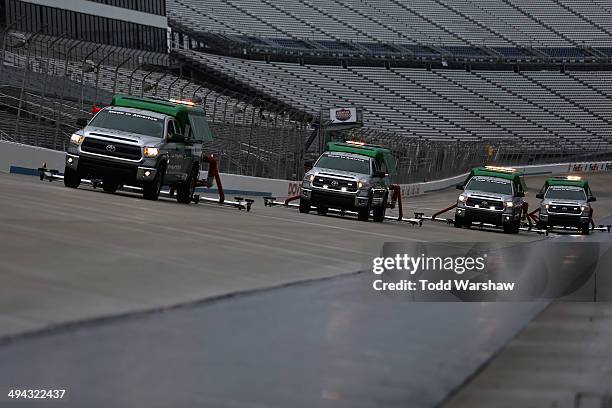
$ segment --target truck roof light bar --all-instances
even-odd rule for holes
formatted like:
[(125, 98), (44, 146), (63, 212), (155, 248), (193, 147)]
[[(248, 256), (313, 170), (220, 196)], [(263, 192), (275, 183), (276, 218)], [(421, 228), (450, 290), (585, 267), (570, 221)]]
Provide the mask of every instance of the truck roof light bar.
[(195, 103), (191, 101), (185, 100), (173, 99), (168, 100), (173, 103), (181, 104), (191, 106), (195, 106)]
[(489, 166), (485, 166), (484, 168), (488, 170), (502, 172), (512, 173), (516, 173), (517, 171), (517, 169), (509, 167)]

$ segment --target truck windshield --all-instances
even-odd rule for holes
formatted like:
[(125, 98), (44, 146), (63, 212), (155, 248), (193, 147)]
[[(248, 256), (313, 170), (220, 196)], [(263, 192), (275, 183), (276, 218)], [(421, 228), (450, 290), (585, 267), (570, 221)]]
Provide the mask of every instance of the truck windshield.
[(116, 110), (103, 110), (98, 113), (88, 126), (104, 128), (143, 135), (160, 138), (163, 138), (164, 122), (163, 118), (158, 118), (139, 113)]
[(586, 201), (586, 195), (583, 189), (579, 188), (549, 187), (545, 195), (545, 199), (561, 199), (577, 201)]
[(504, 179), (490, 178), (472, 177), (466, 186), (466, 190), (484, 192), (498, 194), (508, 195), (512, 195), (512, 186), (510, 181)]
[(361, 158), (329, 154), (325, 154), (319, 158), (314, 167), (316, 167), (351, 172), (362, 174), (370, 174), (370, 160), (365, 158)]

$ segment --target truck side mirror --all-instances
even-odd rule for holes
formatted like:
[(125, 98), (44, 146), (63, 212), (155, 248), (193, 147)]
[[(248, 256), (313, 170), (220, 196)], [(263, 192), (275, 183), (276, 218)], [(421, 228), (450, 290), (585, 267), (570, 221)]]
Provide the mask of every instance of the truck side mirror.
[(177, 133), (169, 133), (167, 137), (167, 141), (169, 142), (178, 143), (184, 143), (186, 140), (183, 134)]
[(77, 118), (76, 123), (80, 128), (82, 128), (86, 127), (88, 123), (88, 119), (83, 117), (79, 117), (81, 118)]
[(382, 171), (375, 171), (374, 174), (375, 178), (376, 177), (384, 178), (388, 176), (388, 174), (386, 172)]
[(463, 184), (457, 184), (456, 187), (457, 190), (464, 190), (464, 188)]
[(521, 191), (520, 191), (516, 193), (516, 197), (524, 198), (525, 196), (525, 192)]
[(538, 193), (536, 196), (537, 199), (544, 199), (544, 195), (542, 193)]
[(587, 201), (588, 202), (593, 202), (597, 201), (596, 197), (592, 196), (588, 198)]

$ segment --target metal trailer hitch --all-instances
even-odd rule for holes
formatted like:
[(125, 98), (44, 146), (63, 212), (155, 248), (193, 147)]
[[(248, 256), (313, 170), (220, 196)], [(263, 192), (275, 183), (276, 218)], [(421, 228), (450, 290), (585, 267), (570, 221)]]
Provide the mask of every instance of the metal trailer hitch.
[[(216, 159), (211, 155), (206, 157), (205, 161), (209, 162), (209, 176), (207, 180), (198, 180), (196, 186), (212, 187), (212, 184), (208, 181), (212, 178), (216, 181), (219, 194), (219, 198), (204, 197), (199, 194), (194, 194), (191, 201), (196, 204), (203, 203), (208, 203), (231, 207), (250, 212), (254, 200), (240, 197), (235, 197), (235, 201), (231, 201), (225, 200), (225, 196), (221, 182), (221, 180), (216, 163)], [(54, 169), (48, 169), (45, 162), (42, 167), (38, 168), (40, 181), (47, 181), (51, 182), (57, 180), (63, 180), (64, 176), (60, 174), (58, 170)], [(98, 179), (82, 179), (82, 183), (89, 185), (96, 189), (102, 186), (103, 181)], [(121, 190), (139, 193), (142, 192), (142, 188), (134, 186), (124, 186), (120, 188)], [(167, 198), (174, 198), (175, 192), (173, 189), (160, 191), (160, 196)]]
[[(537, 220), (536, 215), (540, 210), (539, 208), (529, 213), (528, 203), (524, 203), (524, 215), (520, 230), (526, 232), (533, 232), (541, 235), (543, 234), (547, 236), (551, 233), (555, 233), (556, 228), (539, 229), (535, 228)], [(454, 204), (435, 213), (430, 217), (421, 212), (415, 212), (415, 218), (419, 218), (428, 221), (444, 222), (450, 225), (454, 224), (454, 218), (439, 218), (439, 216), (455, 208), (458, 204)], [(598, 232), (605, 232), (610, 233), (612, 229), (612, 225), (603, 225), (595, 226), (594, 220), (591, 220), (591, 231)], [(498, 228), (496, 225), (485, 223), (473, 223), (472, 225), (478, 226), (481, 230), (484, 227)], [(575, 228), (567, 227), (561, 229), (564, 231), (579, 231)]]

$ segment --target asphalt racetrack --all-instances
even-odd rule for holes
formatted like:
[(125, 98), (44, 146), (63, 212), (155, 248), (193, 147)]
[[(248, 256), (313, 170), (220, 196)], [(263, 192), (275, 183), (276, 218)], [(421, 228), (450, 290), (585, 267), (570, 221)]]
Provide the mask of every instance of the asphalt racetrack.
[[(133, 194), (109, 194), (85, 188), (74, 190), (26, 176), (0, 175), (0, 240), (1, 275), (0, 296), (0, 386), (66, 387), (70, 397), (57, 406), (115, 406), (316, 407), (435, 406), (472, 374), (544, 308), (545, 303), (415, 303), (370, 296), (371, 277), (366, 272), (385, 241), (453, 241), (522, 243), (549, 238), (531, 232), (508, 236), (500, 231), (459, 230), (442, 223), (426, 223), (421, 227), (391, 222), (379, 224), (332, 216), (305, 215), (288, 208), (265, 208), (259, 199), (250, 213), (206, 204), (184, 206), (170, 200), (146, 201)], [(455, 202), (456, 189), (410, 199), (404, 206), (407, 215), (420, 210), (430, 214)], [(596, 219), (612, 215), (612, 175), (590, 175), (591, 186), (599, 200), (594, 204)], [(535, 193), (545, 178), (528, 178), (530, 208), (536, 208)], [(566, 236), (562, 239), (589, 240), (583, 236)]]

